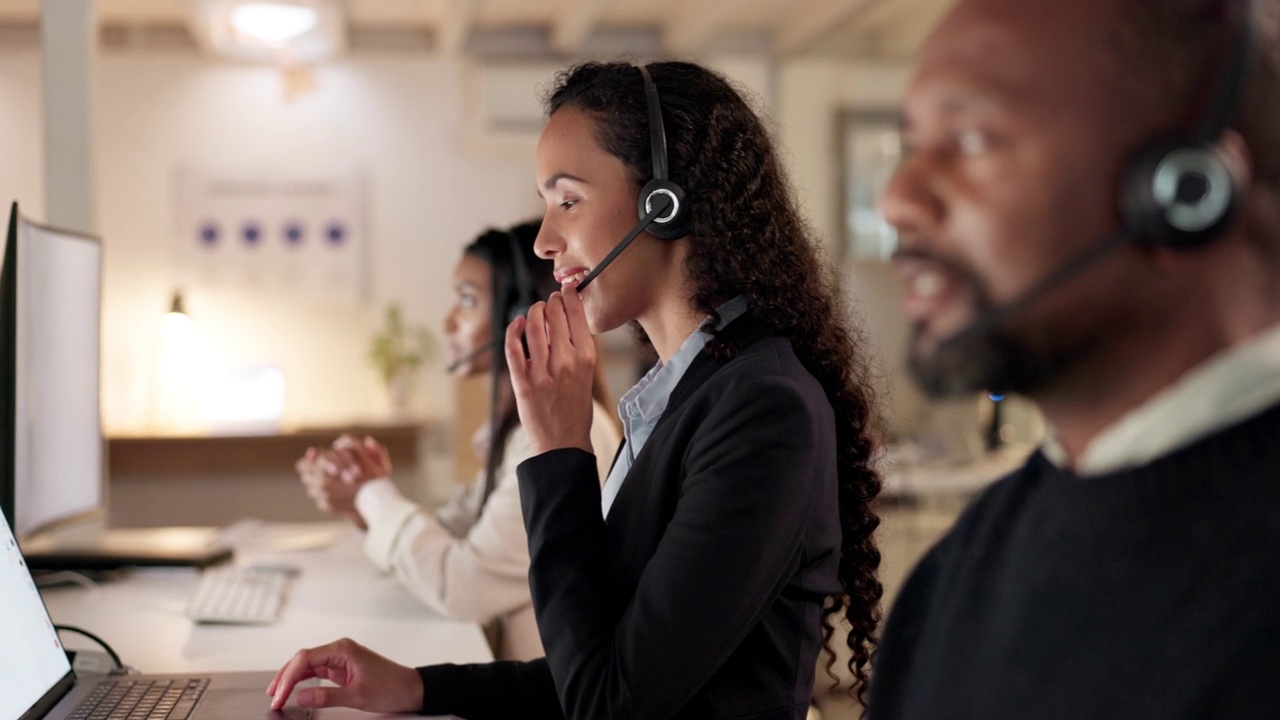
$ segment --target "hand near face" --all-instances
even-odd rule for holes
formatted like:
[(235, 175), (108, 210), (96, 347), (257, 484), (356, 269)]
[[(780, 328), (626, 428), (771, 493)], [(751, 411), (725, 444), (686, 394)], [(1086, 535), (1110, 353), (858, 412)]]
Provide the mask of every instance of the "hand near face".
[(324, 646), (298, 651), (281, 669), (266, 689), (266, 694), (272, 696), (271, 710), (281, 710), (298, 683), (311, 678), (320, 678), (334, 682), (339, 687), (313, 687), (300, 690), (297, 696), (297, 705), (308, 708), (347, 707), (378, 713), (409, 713), (418, 711), (423, 706), (423, 685), (416, 670), (397, 664), (346, 638)]
[[(593, 453), (590, 437), (592, 417), (592, 385), (596, 360), (594, 341), (589, 330), (582, 302), (574, 288), (567, 286), (544, 302), (537, 303), (529, 311), (527, 318), (518, 318), (507, 328), (505, 350), (522, 426), (528, 436), (534, 455), (560, 448), (579, 448)], [(523, 331), (530, 356), (525, 359), (521, 341)]]

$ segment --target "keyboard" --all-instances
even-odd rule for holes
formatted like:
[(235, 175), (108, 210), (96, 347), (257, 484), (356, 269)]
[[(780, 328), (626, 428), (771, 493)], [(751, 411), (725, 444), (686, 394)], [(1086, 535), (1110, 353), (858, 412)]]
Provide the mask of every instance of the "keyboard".
[(68, 720), (186, 720), (209, 684), (209, 678), (193, 678), (189, 679), (135, 680), (122, 679), (101, 681), (91, 692), (68, 716)]
[(282, 567), (220, 566), (206, 569), (201, 574), (196, 588), (187, 607), (186, 616), (200, 623), (269, 624), (277, 620), (296, 570)]

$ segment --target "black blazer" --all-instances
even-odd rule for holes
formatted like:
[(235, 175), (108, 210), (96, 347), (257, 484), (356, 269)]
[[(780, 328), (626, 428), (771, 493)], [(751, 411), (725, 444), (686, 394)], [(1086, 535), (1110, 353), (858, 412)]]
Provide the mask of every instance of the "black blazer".
[(818, 381), (799, 364), (787, 340), (768, 336), (747, 315), (730, 325), (725, 334), (741, 350), (726, 364), (700, 353), (676, 388), (659, 423), (633, 464), (605, 522), (601, 515), (599, 481), (593, 456), (577, 449), (555, 450), (524, 461), (518, 469), (523, 510), (530, 543), (532, 597), (547, 657), (533, 662), (421, 668), (426, 714), (450, 713), (475, 720), (487, 718), (752, 718), (756, 720), (803, 718), (807, 712), (821, 640), (821, 608), (826, 597), (839, 591), (837, 572), (841, 534), (838, 517), (835, 424), (832, 408)]

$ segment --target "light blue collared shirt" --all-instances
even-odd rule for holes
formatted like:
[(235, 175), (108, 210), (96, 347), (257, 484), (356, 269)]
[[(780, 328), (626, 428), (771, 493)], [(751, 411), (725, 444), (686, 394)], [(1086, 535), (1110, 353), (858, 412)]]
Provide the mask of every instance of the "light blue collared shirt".
[[(620, 399), (618, 413), (623, 425), (624, 445), (602, 489), (602, 514), (606, 516), (637, 456), (641, 451), (665, 411), (671, 394), (711, 337), (700, 325), (682, 344), (667, 363), (659, 362), (631, 389)], [(746, 296), (738, 296), (717, 308), (720, 320), (717, 330), (722, 328), (745, 313), (748, 308)]]

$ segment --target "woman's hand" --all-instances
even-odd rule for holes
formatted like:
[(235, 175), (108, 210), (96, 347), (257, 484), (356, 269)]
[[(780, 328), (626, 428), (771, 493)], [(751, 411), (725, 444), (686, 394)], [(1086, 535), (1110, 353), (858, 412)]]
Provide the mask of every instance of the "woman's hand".
[(347, 466), (355, 469), (347, 479), (357, 485), (369, 480), (390, 477), (392, 472), (392, 466), (387, 449), (370, 436), (365, 436), (362, 441), (349, 434), (343, 434), (333, 444), (333, 449), (343, 457)]
[[(547, 301), (537, 303), (531, 307), (526, 318), (518, 318), (507, 327), (505, 351), (522, 426), (528, 437), (534, 454), (562, 448), (579, 448), (591, 453), (592, 387), (596, 358), (594, 341), (589, 330), (582, 302), (574, 288), (566, 285), (561, 291), (553, 293)], [(523, 332), (530, 357), (525, 358), (521, 340)]]
[(346, 518), (362, 529), (366, 529), (366, 524), (356, 509), (354, 499), (361, 483), (347, 480), (360, 470), (357, 466), (348, 466), (342, 456), (332, 450), (311, 448), (294, 465), (308, 494), (322, 511), (331, 512)]
[(266, 690), (266, 694), (272, 696), (271, 710), (283, 708), (297, 683), (312, 678), (328, 679), (339, 687), (313, 687), (300, 690), (297, 697), (298, 706), (313, 708), (340, 706), (378, 713), (412, 713), (422, 709), (424, 697), (422, 681), (416, 670), (397, 664), (346, 638), (321, 647), (300, 650), (281, 668)]

